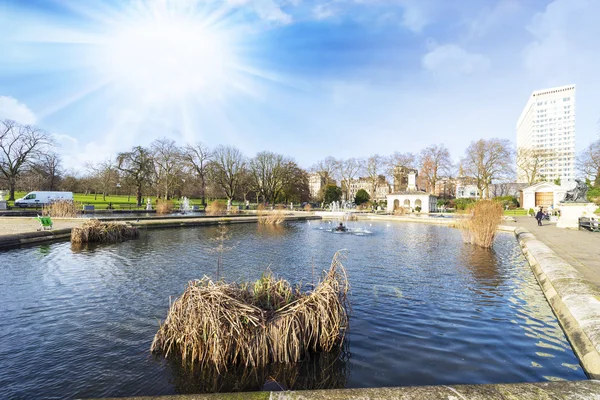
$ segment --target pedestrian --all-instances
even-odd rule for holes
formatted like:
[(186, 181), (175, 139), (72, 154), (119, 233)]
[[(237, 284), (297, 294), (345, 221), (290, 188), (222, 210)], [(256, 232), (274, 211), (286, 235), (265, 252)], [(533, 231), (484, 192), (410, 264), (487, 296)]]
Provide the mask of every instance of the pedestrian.
[(538, 222), (538, 226), (542, 226), (542, 222), (543, 216), (542, 208), (540, 206), (540, 208), (536, 215), (536, 219)]

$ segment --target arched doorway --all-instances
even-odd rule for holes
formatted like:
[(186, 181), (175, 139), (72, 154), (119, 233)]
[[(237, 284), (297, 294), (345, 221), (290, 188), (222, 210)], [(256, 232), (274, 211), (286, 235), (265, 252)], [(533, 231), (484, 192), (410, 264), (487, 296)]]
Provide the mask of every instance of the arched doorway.
[(410, 209), (411, 205), (410, 207), (410, 201), (409, 199), (405, 199), (404, 202), (403, 206), (406, 208)]
[(399, 208), (400, 207), (400, 203), (398, 199), (395, 199), (393, 203), (393, 210), (395, 210)]

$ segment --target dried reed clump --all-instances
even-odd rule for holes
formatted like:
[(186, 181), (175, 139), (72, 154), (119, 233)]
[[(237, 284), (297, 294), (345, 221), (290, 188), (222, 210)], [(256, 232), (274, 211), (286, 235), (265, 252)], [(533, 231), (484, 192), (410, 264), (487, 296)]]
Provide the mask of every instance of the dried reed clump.
[(492, 247), (496, 235), (497, 229), (501, 222), (503, 217), (503, 211), (501, 203), (490, 200), (479, 200), (473, 207), (469, 208), (470, 214), (465, 218), (458, 222), (458, 226), (462, 231), (466, 242), (471, 243), (486, 248)]
[(81, 209), (81, 205), (71, 200), (57, 200), (47, 205), (43, 206), (42, 213), (45, 216), (60, 218), (74, 218), (79, 214)]
[(174, 205), (172, 201), (168, 200), (166, 200), (158, 199), (156, 207), (156, 213), (159, 214), (169, 214), (173, 212)]
[(312, 208), (311, 204), (307, 203), (303, 208), (304, 211), (310, 212), (312, 209)]
[(278, 206), (276, 210), (267, 211), (263, 205), (259, 205), (257, 210), (258, 222), (260, 224), (282, 224), (285, 220), (285, 208), (282, 206)]
[(352, 213), (351, 212), (348, 216), (347, 221), (358, 221), (358, 216), (356, 214)]
[(219, 200), (215, 200), (206, 206), (205, 211), (207, 215), (222, 215), (226, 213), (227, 208), (227, 204), (223, 201)]
[(407, 213), (407, 209), (403, 207), (396, 207), (394, 210), (394, 215), (399, 216), (405, 215)]
[(190, 282), (183, 295), (172, 304), (166, 319), (160, 326), (151, 346), (151, 351), (180, 359), (183, 366), (213, 367), (220, 373), (235, 365), (263, 367), (272, 363), (292, 363), (309, 358), (310, 353), (331, 351), (342, 347), (348, 325), (348, 306), (347, 295), (349, 286), (345, 270), (340, 260), (340, 256), (336, 253), (329, 270), (312, 291), (303, 292), (297, 287), (293, 287), (285, 280), (277, 279), (270, 273), (266, 273), (256, 282), (243, 284), (214, 282), (206, 278)]
[(72, 228), (71, 237), (71, 242), (75, 244), (92, 243), (92, 242), (101, 243), (110, 243), (119, 242), (139, 237), (139, 233), (136, 227), (130, 226), (123, 223), (109, 222), (101, 222), (95, 219), (86, 222), (79, 227)]

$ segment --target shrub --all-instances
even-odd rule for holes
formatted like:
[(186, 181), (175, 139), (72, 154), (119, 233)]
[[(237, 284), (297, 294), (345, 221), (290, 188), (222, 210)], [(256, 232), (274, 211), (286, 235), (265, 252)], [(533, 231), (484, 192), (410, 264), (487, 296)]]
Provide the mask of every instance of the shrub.
[(227, 208), (227, 204), (225, 201), (221, 200), (214, 200), (214, 201), (210, 203), (206, 206), (205, 211), (207, 215), (221, 215), (225, 214)]
[(500, 197), (495, 197), (493, 200), (501, 203), (503, 208), (506, 209), (507, 207), (511, 209), (520, 207), (519, 206), (519, 202), (517, 198), (513, 196), (498, 196)]
[(312, 207), (310, 203), (308, 203), (304, 206), (303, 210), (304, 208), (304, 211), (310, 212), (312, 209)]
[(137, 238), (139, 235), (137, 228), (124, 223), (112, 222), (101, 222), (97, 219), (93, 219), (86, 222), (79, 227), (72, 228), (71, 237), (71, 242), (75, 244), (90, 243), (96, 242), (99, 243), (108, 243), (119, 242), (130, 239)]
[(437, 207), (446, 206), (448, 206), (450, 204), (450, 200), (446, 199), (438, 199), (437, 202)]
[(174, 206), (173, 202), (169, 200), (158, 199), (157, 201), (156, 210), (157, 214), (167, 214), (172, 213)]
[(497, 229), (501, 222), (503, 217), (503, 210), (500, 203), (492, 200), (481, 200), (474, 205), (471, 209), (470, 215), (460, 223), (460, 228), (462, 229), (465, 240), (470, 243), (486, 248), (492, 247), (496, 234)]
[(324, 202), (325, 204), (329, 204), (334, 201), (339, 201), (341, 198), (342, 194), (342, 190), (341, 188), (337, 186), (332, 184), (328, 184), (322, 189), (323, 191), (323, 196)]
[(416, 212), (420, 212), (422, 208), (420, 206), (416, 206), (415, 209)]
[(465, 210), (471, 205), (476, 202), (476, 200), (471, 198), (460, 198), (455, 200), (455, 208), (458, 210)]
[(305, 292), (268, 272), (254, 283), (235, 283), (213, 282), (207, 278), (190, 282), (183, 295), (171, 305), (166, 319), (160, 326), (151, 346), (151, 352), (180, 359), (184, 366), (214, 367), (218, 372), (225, 371), (231, 366), (238, 365), (261, 367), (274, 363), (293, 363), (309, 358), (312, 353), (333, 351), (342, 347), (348, 326), (348, 307), (347, 294), (350, 286), (343, 266), (336, 252), (329, 270), (313, 290)]
[(72, 218), (76, 217), (81, 211), (81, 204), (70, 200), (58, 200), (44, 206), (41, 213), (45, 216), (60, 218)]
[(358, 190), (355, 196), (355, 203), (356, 205), (360, 205), (369, 202), (370, 198), (370, 196), (366, 190), (362, 189), (361, 189), (359, 190)]
[(260, 204), (257, 209), (258, 223), (261, 224), (282, 224), (285, 220), (285, 208), (282, 206), (278, 206), (277, 209), (272, 211), (266, 210), (264, 205)]

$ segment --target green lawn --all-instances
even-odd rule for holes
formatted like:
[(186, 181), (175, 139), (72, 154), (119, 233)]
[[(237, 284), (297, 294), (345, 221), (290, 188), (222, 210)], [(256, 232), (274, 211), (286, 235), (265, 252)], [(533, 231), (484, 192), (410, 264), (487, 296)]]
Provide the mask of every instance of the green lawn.
[(512, 210), (506, 210), (504, 211), (504, 215), (511, 216), (526, 216), (527, 214), (527, 210), (521, 209), (514, 209)]
[[(108, 196), (104, 199), (101, 194), (96, 195), (92, 194), (74, 193), (74, 201), (82, 204), (83, 205), (94, 205), (96, 209), (107, 209), (111, 202), (114, 209), (129, 209), (129, 206), (136, 209), (136, 200), (135, 196), (129, 197), (125, 195), (112, 195)], [(189, 199), (190, 206), (196, 205), (201, 206), (201, 199)], [(21, 198), (29, 192), (15, 192), (15, 198)], [(154, 209), (155, 207), (156, 196), (150, 196)], [(143, 203), (141, 209), (145, 209), (145, 205), (147, 197), (143, 197)], [(7, 203), (10, 207), (14, 206), (14, 202), (11, 201)], [(179, 206), (179, 201), (175, 199), (175, 206)]]

